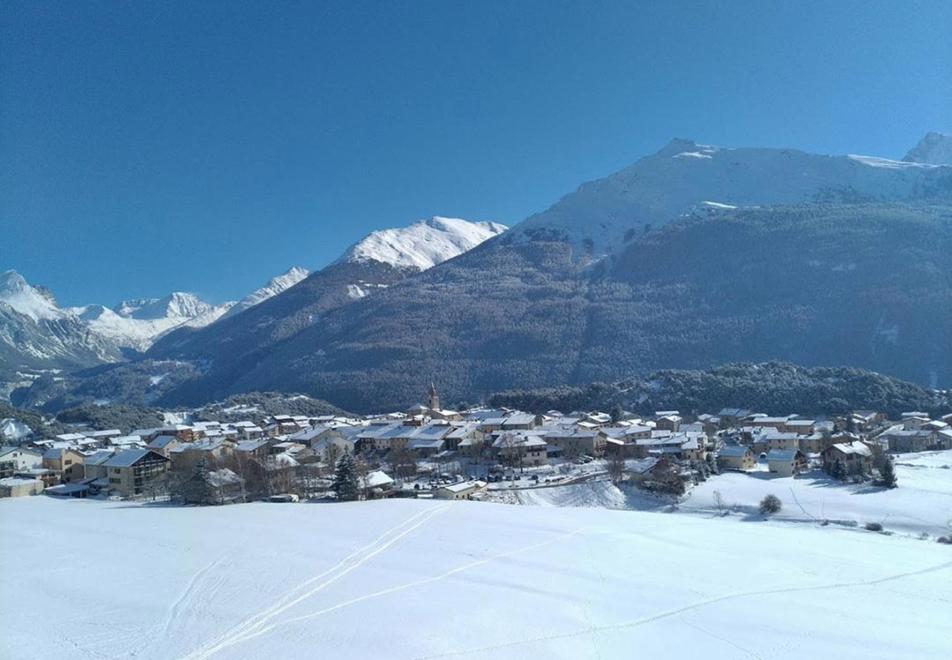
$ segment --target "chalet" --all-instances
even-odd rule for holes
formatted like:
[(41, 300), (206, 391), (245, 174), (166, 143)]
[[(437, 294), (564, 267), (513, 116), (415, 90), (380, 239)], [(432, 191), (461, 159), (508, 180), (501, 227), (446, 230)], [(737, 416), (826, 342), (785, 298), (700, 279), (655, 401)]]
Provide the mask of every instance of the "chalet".
[(353, 440), (341, 434), (342, 435), (329, 435), (312, 442), (311, 447), (319, 461), (328, 464), (336, 462), (337, 458), (346, 454), (353, 454), (355, 450), (355, 445)]
[(501, 462), (515, 466), (537, 466), (547, 463), (548, 457), (547, 446), (548, 441), (538, 434), (522, 433), (514, 431), (507, 431), (499, 434), (493, 442), (492, 447), (495, 454)]
[(206, 481), (214, 504), (223, 504), (234, 503), (244, 501), (246, 496), (244, 484), (244, 480), (233, 471), (227, 468), (221, 468), (217, 470), (209, 471), (206, 476)]
[(871, 472), (873, 452), (869, 446), (862, 442), (857, 441), (848, 443), (834, 443), (822, 453), (824, 468), (829, 473), (837, 460), (841, 462), (847, 474), (867, 474)]
[(798, 443), (800, 451), (806, 454), (815, 453), (820, 453), (832, 443), (832, 437), (825, 433), (815, 432), (809, 435), (799, 436), (799, 441)]
[(802, 472), (806, 469), (806, 460), (804, 454), (798, 449), (771, 449), (767, 454), (767, 462), (769, 471), (783, 477), (793, 476)]
[(952, 449), (952, 429), (947, 428), (936, 432), (936, 441), (935, 446), (937, 449), (944, 450)]
[(270, 453), (270, 446), (268, 440), (264, 438), (239, 440), (235, 446), (235, 450), (236, 454), (239, 458), (265, 460)]
[(433, 497), (439, 499), (462, 500), (467, 500), (484, 491), (487, 485), (485, 481), (473, 480), (442, 486), (433, 491)]
[(140, 448), (145, 446), (140, 437), (135, 435), (121, 436), (111, 436), (104, 445), (107, 447), (118, 449), (123, 449), (140, 447)]
[(119, 452), (102, 464), (107, 470), (109, 487), (125, 498), (144, 494), (153, 480), (165, 473), (169, 467), (169, 459), (154, 451), (147, 449), (129, 449)]
[(386, 497), (393, 491), (394, 481), (391, 477), (382, 471), (371, 471), (364, 479), (363, 477), (358, 480), (360, 489), (365, 493), (365, 496), (372, 499)]
[(723, 469), (746, 471), (753, 470), (756, 464), (756, 461), (750, 448), (742, 445), (727, 445), (722, 447), (718, 454), (717, 459), (718, 466)]
[(800, 435), (809, 435), (814, 432), (816, 424), (815, 420), (809, 419), (790, 419), (784, 426), (783, 431)]
[(676, 412), (670, 410), (669, 414), (662, 414), (655, 419), (656, 430), (666, 430), (674, 433), (679, 431), (682, 419)]
[(42, 453), (26, 447), (0, 447), (0, 478), (11, 477), (17, 472), (40, 467), (44, 458)]
[(110, 429), (106, 430), (102, 430), (90, 431), (85, 433), (86, 437), (95, 440), (101, 444), (108, 444), (110, 439), (123, 436), (121, 430), (117, 429)]
[(541, 417), (527, 413), (514, 413), (503, 420), (501, 427), (502, 430), (528, 430), (538, 427), (542, 422)]
[(178, 437), (171, 435), (159, 435), (147, 443), (146, 448), (157, 452), (169, 459), (171, 452), (182, 444)]
[(483, 445), (484, 435), (478, 428), (478, 422), (464, 422), (453, 426), (444, 439), (446, 449), (454, 451), (459, 451), (467, 455), (473, 455), (474, 451)]
[(768, 451), (776, 449), (787, 450), (795, 450), (799, 449), (800, 443), (800, 438), (796, 433), (783, 431), (776, 431), (772, 429), (768, 429), (761, 435), (766, 445), (765, 450)]
[(221, 438), (207, 439), (194, 442), (188, 442), (181, 444), (170, 451), (171, 466), (173, 470), (191, 469), (198, 461), (216, 462), (223, 460), (234, 455), (234, 448), (236, 443)]
[(657, 457), (648, 457), (632, 461), (626, 462), (626, 471), (630, 481), (639, 486), (646, 480), (651, 478), (653, 471), (659, 463), (664, 460)]
[(429, 458), (444, 451), (445, 447), (445, 436), (452, 430), (451, 426), (443, 424), (429, 424), (421, 428), (410, 437), (407, 447), (417, 458)]
[(108, 470), (105, 463), (114, 456), (114, 452), (110, 450), (99, 450), (85, 457), (85, 477), (99, 482), (96, 487), (108, 487)]
[(890, 429), (878, 436), (879, 440), (887, 447), (889, 451), (900, 453), (909, 452), (918, 452), (930, 449), (936, 443), (936, 435), (931, 431), (920, 429), (906, 429), (898, 430)]
[(62, 447), (56, 447), (47, 450), (42, 456), (42, 466), (59, 474), (62, 482), (67, 483), (84, 479), (84, 455), (73, 449)]
[(607, 437), (600, 429), (595, 431), (569, 428), (564, 429), (555, 429), (547, 431), (543, 437), (546, 444), (558, 447), (562, 454), (569, 457), (585, 454), (593, 456), (601, 456), (605, 451)]

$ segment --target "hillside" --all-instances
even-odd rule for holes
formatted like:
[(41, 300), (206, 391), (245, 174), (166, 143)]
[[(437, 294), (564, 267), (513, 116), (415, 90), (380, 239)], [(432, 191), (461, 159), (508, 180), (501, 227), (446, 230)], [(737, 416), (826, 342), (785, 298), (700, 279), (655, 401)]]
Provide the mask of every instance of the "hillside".
[(658, 410), (678, 410), (688, 414), (715, 413), (723, 408), (741, 408), (772, 415), (788, 414), (792, 411), (816, 415), (834, 415), (865, 409), (882, 411), (895, 418), (905, 411), (921, 410), (936, 414), (945, 414), (952, 410), (952, 398), (917, 385), (862, 369), (843, 367), (806, 368), (779, 362), (757, 364), (728, 364), (708, 370), (665, 370), (616, 382), (501, 392), (489, 398), (489, 404), (540, 413), (555, 409), (566, 413), (576, 410), (610, 410), (615, 407), (643, 414), (652, 414)]
[(226, 381), (202, 379), (168, 395), (167, 403), (177, 403), (178, 394), (218, 398), (233, 391), (277, 389), (306, 392), (357, 412), (413, 404), (429, 379), (434, 378), (448, 401), (474, 400), (503, 389), (612, 381), (662, 368), (707, 368), (724, 362), (785, 360), (808, 366), (850, 364), (933, 386), (952, 381), (952, 352), (946, 339), (952, 332), (952, 263), (946, 258), (952, 248), (952, 211), (945, 207), (866, 204), (862, 205), (819, 205), (705, 212), (639, 237), (623, 253), (595, 267), (582, 268), (569, 243), (548, 240), (514, 241), (507, 235), (356, 304), (333, 310)]

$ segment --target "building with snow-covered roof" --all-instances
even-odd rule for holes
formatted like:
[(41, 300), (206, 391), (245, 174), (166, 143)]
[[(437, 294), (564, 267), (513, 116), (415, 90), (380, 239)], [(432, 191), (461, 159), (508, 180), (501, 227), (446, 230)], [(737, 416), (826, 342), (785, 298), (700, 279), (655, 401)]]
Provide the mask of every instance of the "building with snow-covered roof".
[(457, 500), (470, 499), (474, 496), (482, 492), (486, 489), (487, 483), (479, 480), (471, 480), (449, 485), (440, 486), (433, 491), (433, 496), (438, 499), (444, 499)]
[(36, 468), (41, 466), (43, 461), (43, 453), (27, 447), (11, 446), (0, 447), (0, 478), (9, 477), (20, 471)]
[(838, 461), (842, 464), (847, 474), (869, 474), (872, 469), (873, 452), (869, 445), (860, 441), (845, 443), (835, 443), (821, 453), (825, 470), (831, 472), (834, 464)]
[(745, 471), (753, 470), (756, 464), (753, 453), (749, 447), (742, 445), (725, 445), (719, 451), (717, 457), (718, 466), (722, 469)]
[(155, 479), (168, 470), (170, 462), (168, 458), (152, 450), (142, 448), (121, 450), (103, 463), (107, 473), (109, 488), (115, 491), (123, 497), (131, 497), (144, 494), (153, 483)]
[(44, 489), (44, 485), (43, 481), (37, 478), (13, 477), (0, 478), (0, 498), (29, 496), (40, 494)]
[(798, 474), (806, 469), (806, 459), (802, 452), (797, 449), (771, 449), (767, 454), (767, 462), (769, 471), (783, 477), (792, 476)]

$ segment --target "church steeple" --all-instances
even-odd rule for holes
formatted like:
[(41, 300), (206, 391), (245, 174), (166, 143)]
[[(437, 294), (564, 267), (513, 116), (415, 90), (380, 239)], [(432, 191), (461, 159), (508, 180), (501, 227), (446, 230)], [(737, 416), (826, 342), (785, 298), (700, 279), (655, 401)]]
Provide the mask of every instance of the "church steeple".
[(428, 407), (432, 410), (438, 411), (441, 410), (440, 399), (436, 389), (435, 384), (431, 381), (429, 388), (428, 395)]

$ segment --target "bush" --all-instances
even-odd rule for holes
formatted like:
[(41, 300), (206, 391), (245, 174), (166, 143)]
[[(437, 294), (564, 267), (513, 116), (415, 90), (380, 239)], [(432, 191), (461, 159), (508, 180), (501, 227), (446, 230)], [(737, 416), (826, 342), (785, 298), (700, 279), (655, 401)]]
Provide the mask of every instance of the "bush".
[(771, 515), (780, 512), (782, 508), (782, 502), (778, 497), (772, 494), (769, 494), (762, 499), (759, 506), (761, 514), (766, 515)]
[(946, 544), (952, 544), (952, 538), (944, 536), (937, 538), (937, 542), (939, 543)]
[(869, 531), (880, 532), (883, 530), (882, 524), (875, 522), (870, 522), (865, 524), (865, 529)]

